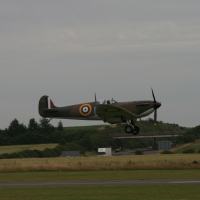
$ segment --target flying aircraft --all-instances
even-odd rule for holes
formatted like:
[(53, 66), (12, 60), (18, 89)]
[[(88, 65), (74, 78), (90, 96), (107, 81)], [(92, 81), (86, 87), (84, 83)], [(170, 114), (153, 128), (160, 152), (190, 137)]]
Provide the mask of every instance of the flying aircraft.
[(118, 102), (113, 99), (109, 100), (97, 100), (95, 95), (95, 101), (91, 102), (73, 105), (69, 106), (59, 107), (55, 106), (52, 100), (46, 95), (42, 96), (39, 101), (39, 105), (38, 108), (40, 116), (46, 118), (72, 119), (81, 120), (101, 120), (108, 123), (112, 124), (121, 123), (126, 123), (125, 130), (126, 133), (136, 135), (139, 133), (140, 129), (138, 126), (135, 126), (134, 122), (137, 118), (141, 118), (147, 116), (153, 112), (154, 112), (154, 124), (156, 125), (157, 114), (157, 110), (161, 105), (161, 103), (157, 102), (154, 95), (153, 88), (152, 91), (153, 101), (147, 100), (141, 101)]

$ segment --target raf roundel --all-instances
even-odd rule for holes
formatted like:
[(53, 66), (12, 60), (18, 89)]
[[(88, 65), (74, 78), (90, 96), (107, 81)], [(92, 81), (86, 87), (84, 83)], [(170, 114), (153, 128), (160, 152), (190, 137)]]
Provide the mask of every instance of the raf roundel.
[(79, 111), (82, 116), (87, 116), (91, 114), (92, 110), (92, 108), (90, 104), (84, 104), (80, 106)]

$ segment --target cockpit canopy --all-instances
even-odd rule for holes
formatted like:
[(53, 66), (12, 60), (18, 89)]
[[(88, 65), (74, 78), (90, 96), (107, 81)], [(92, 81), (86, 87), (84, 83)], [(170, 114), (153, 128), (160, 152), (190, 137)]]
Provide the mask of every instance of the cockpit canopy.
[(102, 105), (116, 104), (118, 102), (116, 101), (112, 98), (111, 100), (97, 100), (97, 102), (95, 103)]

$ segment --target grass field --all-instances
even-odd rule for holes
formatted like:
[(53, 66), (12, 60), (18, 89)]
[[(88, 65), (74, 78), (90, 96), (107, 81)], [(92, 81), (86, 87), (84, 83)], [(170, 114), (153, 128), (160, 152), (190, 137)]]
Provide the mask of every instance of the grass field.
[[(62, 200), (69, 199), (74, 200), (78, 199), (93, 200), (110, 200), (114, 199), (119, 200), (130, 200), (134, 199), (139, 200), (158, 200), (162, 199), (165, 200), (186, 199), (196, 200), (200, 199), (199, 184), (167, 185), (110, 185), (106, 186), (102, 185), (96, 186), (28, 186), (4, 187), (0, 186), (0, 200), (8, 200), (13, 199), (18, 200), (27, 200), (25, 199), (34, 200)], [(200, 180), (200, 170), (136, 170), (94, 171), (76, 171), (54, 172), (28, 172), (0, 173), (1, 182), (21, 182), (32, 181), (30, 182), (39, 181), (64, 181), (69, 180), (74, 181), (81, 180), (83, 181), (90, 180), (157, 180), (172, 179), (192, 180), (190, 179)]]
[(48, 158), (38, 158), (16, 159), (4, 159), (0, 160), (0, 172), (30, 171), (60, 171), (67, 170), (76, 171), (80, 171), (87, 170), (85, 171), (98, 170), (121, 170), (144, 169), (142, 170), (149, 169), (200, 169), (200, 154), (159, 154), (157, 155), (136, 155), (122, 156), (100, 157), (95, 156), (91, 157), (70, 157)]
[(0, 187), (0, 199), (3, 200), (38, 200), (64, 200), (68, 199), (73, 200), (78, 200), (82, 199), (89, 200), (114, 200), (112, 199), (119, 200), (161, 200), (159, 199), (166, 200), (185, 200), (189, 199), (194, 200), (199, 200), (200, 198), (199, 185), (146, 185), (142, 186), (41, 186), (37, 186), (31, 187), (33, 186), (17, 187)]
[(46, 148), (50, 148), (50, 149), (55, 147), (59, 144), (56, 143), (52, 143), (54, 144), (39, 144), (31, 145), (33, 144), (29, 145), (16, 145), (4, 146), (0, 146), (0, 154), (8, 153), (19, 152), (23, 150), (35, 150), (33, 149), (40, 150), (44, 150)]
[(28, 172), (18, 172), (0, 173), (0, 182), (27, 182), (48, 181), (89, 181), (112, 180), (185, 180), (189, 180), (191, 179), (196, 180), (200, 180), (200, 169), (196, 169), (190, 170), (185, 170), (109, 170), (87, 171), (57, 171), (49, 172), (51, 171)]
[[(6, 183), (15, 182), (41, 182), (50, 181), (54, 182), (59, 181), (63, 181), (112, 180), (200, 180), (200, 164), (192, 164), (193, 160), (200, 161), (200, 157), (198, 154), (176, 155), (153, 155), (105, 157), (90, 157), (68, 158), (34, 159), (8, 159), (0, 160), (0, 167), (1, 171), (0, 176), (0, 182)], [(139, 200), (160, 200), (191, 199), (195, 200), (200, 199), (200, 195), (199, 184), (177, 184), (173, 185), (134, 185), (82, 186), (18, 186), (14, 187), (0, 186), (0, 200), (18, 199), (23, 200), (27, 199), (32, 200), (60, 200), (69, 199), (74, 200), (78, 199), (97, 200), (110, 200), (114, 199), (119, 200), (130, 200), (134, 199)], [(126, 171), (119, 168), (123, 166), (128, 166)]]

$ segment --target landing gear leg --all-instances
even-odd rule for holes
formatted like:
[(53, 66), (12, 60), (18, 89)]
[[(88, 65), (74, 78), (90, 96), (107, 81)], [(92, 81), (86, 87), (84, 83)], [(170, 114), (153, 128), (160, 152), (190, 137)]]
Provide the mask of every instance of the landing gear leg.
[(135, 127), (131, 124), (130, 120), (126, 120), (127, 125), (125, 127), (125, 132), (129, 134), (133, 132), (134, 128)]
[(132, 132), (133, 135), (137, 135), (140, 131), (140, 128), (137, 126), (135, 126), (133, 131)]
[(125, 132), (129, 134), (133, 132), (133, 126), (129, 125), (126, 125), (125, 128)]
[(134, 121), (132, 120), (126, 120), (127, 125), (125, 127), (125, 132), (129, 134), (132, 133), (133, 135), (137, 135), (139, 133), (140, 129), (139, 127), (134, 125)]

